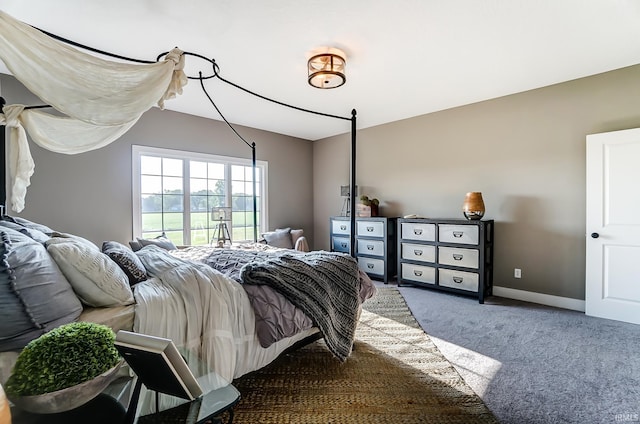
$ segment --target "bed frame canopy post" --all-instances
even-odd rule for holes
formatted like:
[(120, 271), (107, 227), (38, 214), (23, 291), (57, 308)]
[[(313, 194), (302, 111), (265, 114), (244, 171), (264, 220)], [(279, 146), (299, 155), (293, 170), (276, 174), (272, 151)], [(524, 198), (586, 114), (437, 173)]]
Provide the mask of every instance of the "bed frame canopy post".
[(251, 146), (252, 152), (252, 170), (253, 192), (253, 224), (254, 242), (257, 242), (258, 238), (258, 233), (257, 210), (257, 192), (256, 169), (256, 143), (252, 142)]
[(350, 200), (351, 204), (350, 207), (351, 211), (350, 218), (350, 253), (352, 257), (356, 257), (356, 243), (355, 239), (356, 229), (356, 199), (357, 193), (355, 192), (356, 182), (356, 115), (357, 113), (355, 109), (352, 109), (351, 115), (351, 156), (350, 179), (350, 194), (351, 192)]
[[(0, 129), (0, 160), (2, 172), (0, 174), (0, 216), (4, 216), (6, 209), (6, 126), (1, 124)], [(0, 96), (0, 112), (4, 106), (5, 106), (6, 102), (4, 98)]]

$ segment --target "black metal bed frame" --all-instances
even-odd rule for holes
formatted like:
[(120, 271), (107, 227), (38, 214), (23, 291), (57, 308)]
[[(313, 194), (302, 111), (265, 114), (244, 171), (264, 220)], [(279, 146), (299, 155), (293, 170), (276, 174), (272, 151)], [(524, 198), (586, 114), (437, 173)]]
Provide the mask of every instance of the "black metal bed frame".
[[(187, 78), (199, 80), (201, 87), (208, 99), (222, 119), (238, 138), (252, 149), (252, 161), (254, 192), (253, 199), (254, 241), (258, 238), (257, 231), (258, 225), (257, 221), (256, 176), (256, 142), (249, 143), (233, 126), (224, 116), (204, 86), (204, 80), (213, 78), (217, 78), (223, 82), (247, 93), (273, 103), (303, 112), (336, 119), (351, 121), (351, 152), (350, 175), (350, 193), (355, 193), (354, 188), (356, 184), (356, 109), (351, 110), (351, 117), (345, 117), (316, 111), (288, 104), (259, 94), (245, 88), (222, 77), (219, 72), (219, 67), (215, 60), (193, 52), (183, 52), (183, 54), (201, 59), (211, 64), (213, 73), (204, 77), (201, 71), (198, 76), (187, 76)], [(6, 129), (3, 124), (0, 128), (0, 165), (3, 169), (0, 173), (0, 215), (4, 215), (6, 211), (6, 199), (7, 195), (6, 186)], [(169, 52), (159, 54), (155, 62), (126, 57), (87, 46), (40, 29), (36, 28), (45, 34), (64, 43), (107, 56), (138, 63), (156, 63)], [(356, 202), (355, 195), (350, 195), (350, 255), (355, 258), (355, 216)], [(42, 108), (50, 107), (48, 105), (26, 106), (25, 109)], [(0, 110), (6, 105), (6, 100), (0, 96)]]

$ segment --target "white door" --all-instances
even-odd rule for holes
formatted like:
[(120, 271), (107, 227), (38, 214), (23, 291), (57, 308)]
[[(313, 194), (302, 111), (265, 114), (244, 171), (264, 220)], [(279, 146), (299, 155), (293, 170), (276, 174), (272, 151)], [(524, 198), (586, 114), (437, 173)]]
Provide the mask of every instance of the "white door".
[(586, 297), (585, 310), (588, 315), (640, 324), (640, 128), (587, 136), (586, 243)]

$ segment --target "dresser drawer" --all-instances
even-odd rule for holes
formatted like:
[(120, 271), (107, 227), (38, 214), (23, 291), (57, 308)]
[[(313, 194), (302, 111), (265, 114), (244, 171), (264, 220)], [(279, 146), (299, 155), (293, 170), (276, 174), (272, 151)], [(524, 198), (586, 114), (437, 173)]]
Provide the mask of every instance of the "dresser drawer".
[(401, 255), (402, 259), (424, 262), (436, 263), (436, 250), (434, 245), (430, 245), (407, 243), (402, 242), (401, 245)]
[(454, 248), (439, 246), (438, 249), (438, 261), (440, 264), (456, 266), (477, 269), (479, 268), (479, 251), (475, 249)]
[(345, 237), (332, 237), (332, 250), (338, 252), (350, 253), (350, 242), (349, 238)]
[(357, 221), (356, 225), (357, 229), (356, 233), (358, 236), (375, 237), (385, 237), (384, 227), (384, 223), (380, 221)]
[(439, 232), (439, 241), (445, 243), (471, 244), (476, 245), (479, 243), (479, 228), (475, 225), (459, 225), (439, 224), (438, 228)]
[(340, 234), (349, 235), (350, 233), (350, 221), (342, 220), (333, 220), (332, 223), (332, 227), (331, 232), (334, 234)]
[(438, 282), (440, 286), (455, 288), (474, 292), (478, 291), (479, 274), (475, 273), (439, 268), (439, 280)]
[(401, 223), (401, 235), (402, 239), (408, 240), (427, 241), (435, 241), (435, 224), (419, 223)]
[(408, 280), (425, 283), (431, 284), (435, 284), (436, 275), (435, 268), (421, 265), (417, 265), (405, 263), (402, 263), (401, 268), (401, 275), (403, 280)]
[(383, 257), (385, 253), (385, 245), (383, 240), (361, 239), (357, 239), (357, 253), (362, 254), (375, 256), (379, 256)]
[(367, 273), (379, 275), (384, 275), (384, 260), (380, 259), (369, 258), (363, 257), (358, 257), (358, 263), (360, 268)]

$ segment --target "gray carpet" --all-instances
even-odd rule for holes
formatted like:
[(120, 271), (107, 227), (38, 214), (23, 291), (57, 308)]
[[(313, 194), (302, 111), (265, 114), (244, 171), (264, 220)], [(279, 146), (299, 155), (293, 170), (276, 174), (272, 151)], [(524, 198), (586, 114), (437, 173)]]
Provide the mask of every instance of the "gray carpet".
[(554, 423), (601, 423), (640, 422), (640, 326), (586, 316), (582, 313), (491, 296), (483, 306), (474, 299), (415, 287), (401, 287), (400, 290), (415, 317), (437, 346), (500, 421), (505, 424)]

